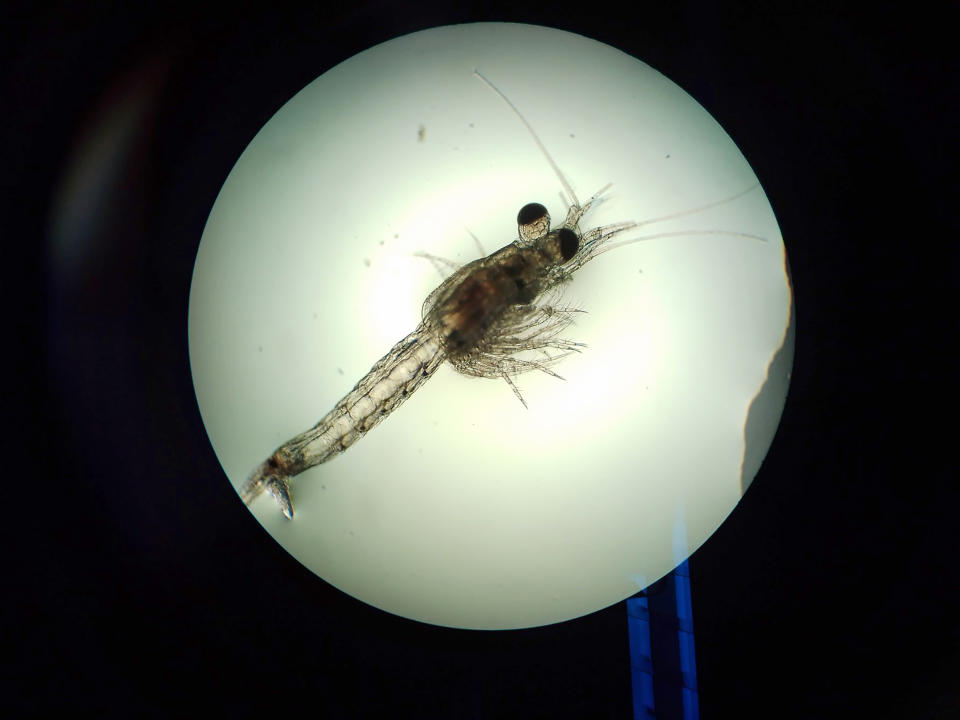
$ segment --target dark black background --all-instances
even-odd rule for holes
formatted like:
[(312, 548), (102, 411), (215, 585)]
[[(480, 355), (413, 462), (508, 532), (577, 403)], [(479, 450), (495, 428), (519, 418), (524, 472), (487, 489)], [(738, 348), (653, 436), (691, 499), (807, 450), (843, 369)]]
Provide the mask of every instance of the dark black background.
[[(244, 147), (279, 107), (316, 76), (360, 50), (420, 28), (478, 20), (534, 22), (577, 32), (623, 49), (655, 67), (693, 95), (727, 130), (752, 164), (772, 202), (790, 254), (797, 309), (797, 357), (782, 426), (760, 474), (729, 520), (690, 560), (702, 717), (954, 717), (960, 704), (960, 643), (954, 521), (958, 498), (955, 467), (945, 447), (955, 413), (951, 382), (957, 325), (946, 298), (948, 272), (956, 272), (956, 225), (944, 198), (954, 197), (956, 65), (948, 52), (947, 22), (914, 5), (860, 13), (839, 3), (636, 4), (628, 11), (594, 3), (575, 6), (480, 3), (410, 5), (385, 0), (329, 9), (172, 4), (10, 5), (2, 10), (0, 89), (5, 325), (5, 561), (0, 705), (9, 717), (70, 709), (107, 715), (314, 713), (318, 717), (631, 717), (629, 661), (624, 604), (558, 626), (518, 632), (476, 633), (420, 625), (367, 607), (318, 580), (272, 542), (237, 501), (211, 450), (195, 405), (186, 350), (187, 294), (196, 246), (218, 189)], [(136, 87), (146, 108), (129, 145), (119, 145), (114, 178), (94, 200), (87, 264), (68, 282), (51, 273), (49, 236), (55, 190), (85, 133)]]

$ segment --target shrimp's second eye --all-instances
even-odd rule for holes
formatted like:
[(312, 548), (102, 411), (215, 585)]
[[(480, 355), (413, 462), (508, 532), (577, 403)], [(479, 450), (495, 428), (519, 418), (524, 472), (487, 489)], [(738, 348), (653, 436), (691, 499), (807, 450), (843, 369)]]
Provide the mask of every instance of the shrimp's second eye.
[(561, 228), (558, 232), (558, 237), (560, 245), (560, 251), (563, 262), (567, 262), (575, 256), (579, 249), (579, 237), (577, 233), (567, 228)]

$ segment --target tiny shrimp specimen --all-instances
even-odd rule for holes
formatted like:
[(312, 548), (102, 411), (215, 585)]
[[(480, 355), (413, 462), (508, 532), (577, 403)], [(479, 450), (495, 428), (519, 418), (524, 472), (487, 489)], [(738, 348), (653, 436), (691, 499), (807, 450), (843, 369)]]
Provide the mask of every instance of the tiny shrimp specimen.
[[(691, 234), (687, 231), (655, 233), (611, 244), (610, 239), (643, 225), (695, 213), (733, 200), (755, 189), (756, 185), (729, 198), (686, 211), (641, 222), (622, 222), (580, 231), (579, 224), (590, 208), (602, 201), (609, 183), (582, 204), (532, 127), (510, 100), (477, 70), (474, 74), (504, 101), (522, 121), (559, 180), (569, 204), (565, 220), (553, 229), (547, 209), (537, 202), (524, 205), (517, 214), (518, 239), (487, 256), (462, 265), (429, 294), (423, 305), (421, 324), (381, 358), (344, 398), (312, 428), (288, 440), (251, 472), (240, 492), (247, 506), (265, 491), (276, 499), (285, 517), (292, 519), (294, 512), (290, 491), (290, 478), (345, 451), (397, 408), (447, 360), (462, 375), (503, 379), (526, 408), (526, 404), (513, 378), (535, 369), (560, 379), (551, 367), (569, 354), (580, 351), (582, 344), (559, 337), (571, 323), (574, 309), (557, 304), (561, 288), (579, 268), (602, 253), (627, 244), (655, 238)], [(715, 230), (699, 232), (763, 239), (757, 235)]]

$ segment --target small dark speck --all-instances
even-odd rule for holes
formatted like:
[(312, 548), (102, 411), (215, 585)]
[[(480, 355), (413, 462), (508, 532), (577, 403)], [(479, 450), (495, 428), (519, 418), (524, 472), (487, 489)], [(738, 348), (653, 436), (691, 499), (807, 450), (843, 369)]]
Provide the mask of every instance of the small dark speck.
[(369, 258), (364, 258), (363, 262), (366, 267), (370, 267), (371, 266), (371, 262)]
[(339, 375), (343, 375), (344, 374), (342, 369), (339, 367), (336, 368)]
[(354, 531), (351, 530), (347, 532), (350, 536), (354, 536), (355, 535)]
[(384, 241), (382, 239), (380, 242), (379, 240), (379, 245), (382, 246), (384, 245)]
[(419, 143), (424, 141), (426, 129), (424, 125), (420, 124), (418, 128), (417, 135)]
[(313, 313), (312, 317), (315, 319), (317, 319), (318, 315), (317, 313)]
[(470, 122), (472, 123), (469, 123), (469, 127), (472, 128), (474, 127), (474, 123)]
[(668, 159), (672, 156), (669, 153), (665, 155), (665, 158)]
[(394, 233), (393, 237), (395, 238), (393, 239), (398, 239), (399, 237), (399, 233)]
[(262, 352), (263, 351), (263, 347), (264, 346), (260, 345), (258, 347), (258, 352)]
[(322, 484), (321, 487), (322, 490), (326, 490), (326, 486)]
[(570, 133), (570, 138), (575, 138), (575, 134), (574, 133)]

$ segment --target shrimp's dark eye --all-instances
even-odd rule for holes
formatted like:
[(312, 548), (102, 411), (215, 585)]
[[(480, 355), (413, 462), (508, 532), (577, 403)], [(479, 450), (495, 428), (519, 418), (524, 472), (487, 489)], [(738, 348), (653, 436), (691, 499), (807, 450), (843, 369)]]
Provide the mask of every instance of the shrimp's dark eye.
[(519, 236), (522, 240), (529, 242), (542, 238), (550, 231), (550, 217), (546, 208), (538, 203), (529, 203), (521, 208), (517, 217)]
[(579, 251), (579, 237), (577, 233), (567, 228), (561, 228), (558, 232), (558, 237), (560, 245), (560, 250), (561, 256), (564, 262), (569, 261)]
[(517, 217), (517, 224), (522, 226), (531, 224), (547, 216), (547, 210), (542, 204), (536, 203), (530, 203), (523, 206), (520, 210)]

